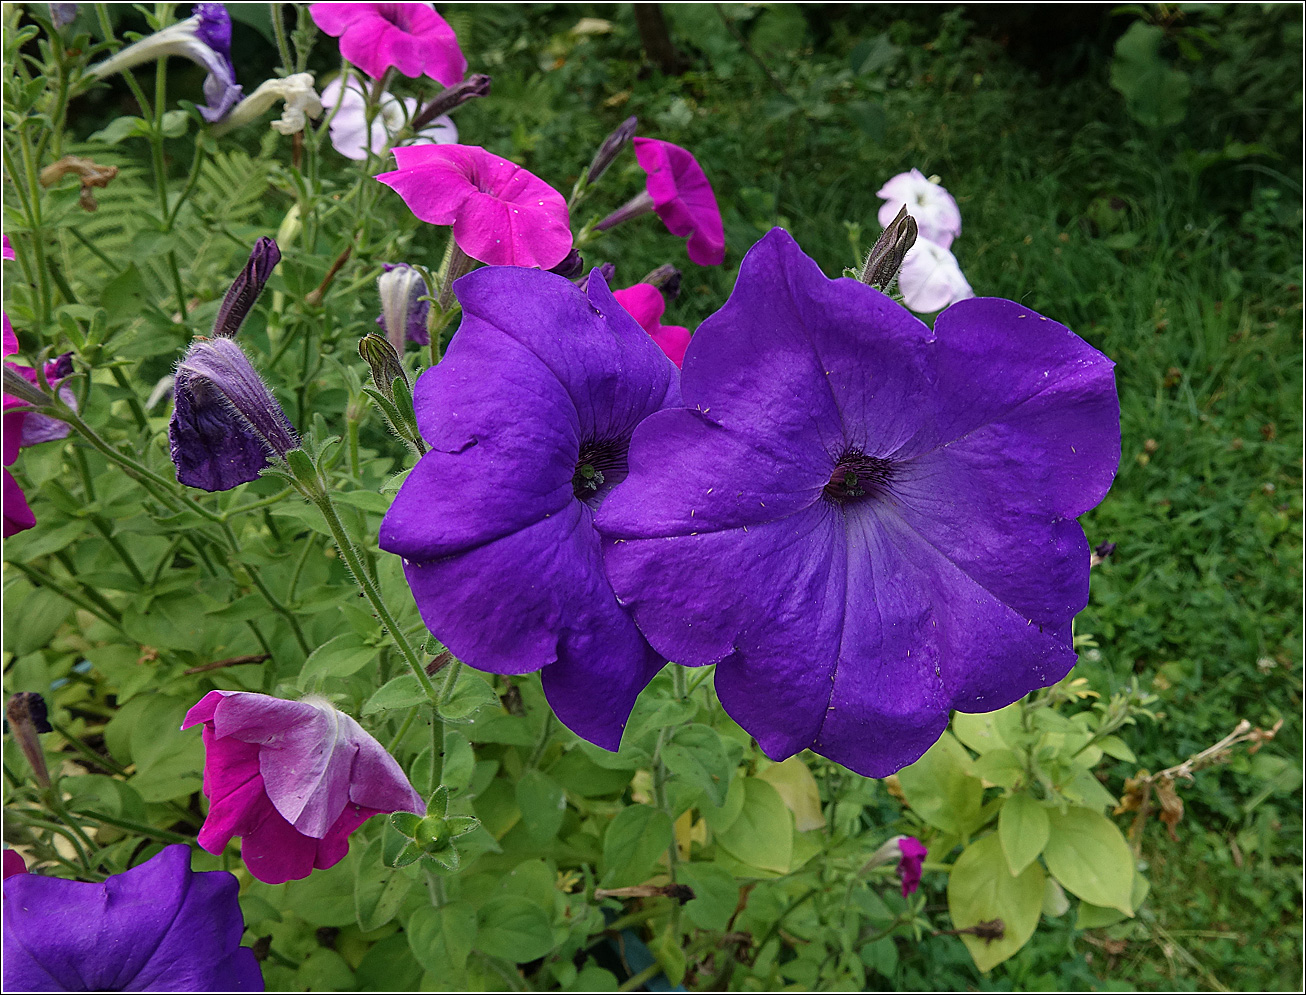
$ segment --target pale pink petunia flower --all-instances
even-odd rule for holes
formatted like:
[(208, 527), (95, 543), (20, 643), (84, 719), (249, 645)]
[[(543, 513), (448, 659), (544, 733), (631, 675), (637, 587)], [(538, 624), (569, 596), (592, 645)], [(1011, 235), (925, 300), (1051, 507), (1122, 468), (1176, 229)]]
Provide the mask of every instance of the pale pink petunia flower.
[(255, 879), (273, 884), (307, 877), (314, 868), (330, 868), (348, 853), (348, 836), (373, 815), (401, 811), (425, 815), (425, 806), (397, 763), (356, 721), (319, 697), (292, 702), (256, 693), (212, 690), (187, 713), (182, 729), (202, 723), (205, 749), (204, 792), (211, 804), (197, 841), (209, 852), (220, 854), (233, 836), (243, 837), (241, 856)]
[(564, 260), (573, 246), (566, 203), (561, 194), (524, 168), (474, 145), (430, 145), (418, 147), (401, 147), (393, 150), (399, 169), (375, 177), (396, 191), (419, 219), (436, 225), (452, 225), (455, 242), (469, 257), (493, 265), (507, 265), (550, 269)]
[(687, 328), (679, 326), (666, 326), (661, 324), (660, 320), (665, 310), (665, 300), (660, 290), (648, 283), (640, 283), (627, 288), (614, 291), (613, 295), (619, 304), (636, 320), (677, 367), (681, 367), (691, 336)]
[(877, 196), (886, 200), (877, 213), (881, 227), (888, 227), (904, 205), (917, 223), (919, 236), (947, 249), (962, 230), (960, 211), (954, 198), (940, 185), (914, 168), (908, 172), (901, 173), (893, 177), (877, 192)]
[[(377, 111), (372, 121), (369, 136), (365, 84), (351, 73), (345, 82), (339, 76), (325, 87), (321, 96), (322, 103), (328, 112), (340, 105), (329, 117), (329, 132), (332, 145), (341, 154), (356, 161), (366, 159), (369, 151), (377, 155), (383, 154), (403, 129), (414, 117), (418, 109), (418, 100), (412, 97), (397, 98), (387, 92), (380, 93)], [(425, 126), (409, 141), (412, 145), (457, 143), (458, 130), (449, 115), (441, 115)]]
[(950, 251), (922, 237), (918, 239), (906, 256), (898, 275), (898, 287), (906, 306), (917, 313), (930, 313), (942, 310), (961, 300), (972, 298), (975, 294), (962, 273), (956, 259)]
[(448, 87), (460, 82), (466, 73), (467, 64), (453, 29), (428, 3), (316, 3), (310, 5), (310, 13), (317, 26), (327, 34), (340, 38), (341, 55), (373, 78), (380, 78), (390, 67), (407, 77), (414, 78), (425, 75)]

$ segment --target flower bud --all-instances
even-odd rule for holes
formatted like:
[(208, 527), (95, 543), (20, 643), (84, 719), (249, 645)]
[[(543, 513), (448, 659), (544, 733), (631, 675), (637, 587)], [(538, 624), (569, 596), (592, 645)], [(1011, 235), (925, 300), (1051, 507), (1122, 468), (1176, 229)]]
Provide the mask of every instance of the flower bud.
[(6, 713), (12, 734), (32, 769), (34, 777), (42, 787), (48, 787), (51, 783), (43, 751), (37, 734), (53, 731), (48, 721), (46, 705), (41, 695), (33, 692), (21, 692), (14, 695), (7, 704)]
[(406, 374), (400, 362), (398, 353), (387, 339), (375, 333), (369, 333), (359, 341), (359, 354), (369, 365), (373, 382), (377, 390), (389, 401), (394, 402), (394, 384), (397, 379), (408, 383)]
[(300, 445), (298, 436), (278, 402), (266, 387), (239, 346), (229, 338), (196, 341), (177, 368), (174, 389), (174, 409), (169, 428), (171, 455), (181, 483), (213, 492), (228, 489), (257, 478), (272, 458), (282, 460)]
[(474, 74), (460, 83), (446, 89), (431, 100), (413, 120), (411, 126), (414, 132), (420, 131), (438, 117), (472, 99), (489, 95), (493, 79), (487, 74)]
[(573, 248), (564, 260), (549, 271), (568, 279), (572, 279), (578, 276), (583, 269), (584, 263), (583, 258), (577, 249)]
[(383, 264), (383, 274), (377, 279), (382, 313), (375, 321), (384, 329), (387, 340), (397, 354), (402, 354), (406, 340), (425, 346), (429, 341), (427, 323), (431, 301), (420, 299), (430, 294), (425, 281), (416, 269), (405, 263)]
[(587, 185), (596, 182), (631, 141), (634, 136), (638, 122), (636, 116), (630, 116), (604, 140), (589, 167), (586, 177)]
[(245, 266), (231, 286), (224, 298), (213, 327), (213, 336), (221, 338), (232, 338), (236, 335), (281, 257), (277, 243), (268, 237), (261, 237), (256, 242)]
[(884, 230), (868, 255), (859, 277), (860, 281), (883, 291), (888, 289), (897, 275), (907, 253), (916, 242), (918, 231), (917, 223), (904, 206), (893, 220)]
[(640, 282), (651, 285), (661, 291), (666, 298), (674, 300), (679, 294), (682, 276), (681, 271), (670, 264), (664, 264), (651, 272)]

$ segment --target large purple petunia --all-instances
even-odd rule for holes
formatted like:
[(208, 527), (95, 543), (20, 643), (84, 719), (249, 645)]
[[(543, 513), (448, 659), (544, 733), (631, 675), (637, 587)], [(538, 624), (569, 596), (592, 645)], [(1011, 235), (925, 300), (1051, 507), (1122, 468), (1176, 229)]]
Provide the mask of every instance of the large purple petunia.
[(604, 572), (600, 537), (592, 525), (596, 509), (626, 473), (626, 451), (635, 428), (648, 414), (679, 402), (677, 369), (615, 299), (601, 277), (592, 277), (585, 292), (556, 274), (514, 267), (488, 267), (464, 277), (453, 285), (465, 314), (443, 362), (421, 376), (414, 391), (418, 425), (430, 449), (411, 472), (381, 524), (380, 547), (403, 557), (406, 575), (426, 625), (457, 656), (476, 669), (497, 673), (542, 672), (544, 690), (559, 718), (579, 735), (615, 750), (636, 697), (662, 664), (619, 605)]
[(137, 867), (94, 884), (27, 873), (6, 878), (4, 885), (3, 918), (3, 982), (6, 991), (264, 991), (263, 979), (253, 951), (240, 945), (244, 925), (238, 899), (239, 881), (226, 871), (191, 872), (189, 847), (173, 844)]
[(725, 709), (777, 760), (808, 747), (861, 773), (882, 777), (917, 759), (941, 734), (951, 709), (994, 710), (1062, 677), (1074, 663), (1069, 622), (1088, 600), (1089, 551), (1076, 517), (1100, 502), (1111, 484), (1119, 459), (1119, 415), (1111, 361), (1063, 327), (1010, 300), (971, 299), (943, 312), (932, 331), (881, 293), (850, 279), (828, 280), (785, 231), (775, 228), (748, 253), (728, 304), (702, 324), (687, 350), (681, 379), (685, 408), (656, 413), (639, 428), (631, 445), (629, 475), (604, 504), (596, 522), (610, 544), (605, 559), (613, 587), (655, 649), (687, 666), (717, 663), (716, 686)]

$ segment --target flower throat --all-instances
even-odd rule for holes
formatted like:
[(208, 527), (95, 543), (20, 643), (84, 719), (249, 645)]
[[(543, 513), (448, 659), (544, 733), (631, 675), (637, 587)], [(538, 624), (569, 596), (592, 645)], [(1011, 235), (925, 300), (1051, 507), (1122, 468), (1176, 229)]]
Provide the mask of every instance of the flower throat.
[(628, 475), (627, 457), (629, 446), (629, 439), (588, 441), (581, 446), (572, 480), (573, 492), (577, 498), (596, 507), (598, 500)]
[(823, 489), (823, 494), (826, 499), (840, 505), (858, 502), (877, 495), (891, 480), (893, 475), (893, 465), (889, 460), (865, 455), (858, 449), (848, 449), (838, 460), (828, 482)]

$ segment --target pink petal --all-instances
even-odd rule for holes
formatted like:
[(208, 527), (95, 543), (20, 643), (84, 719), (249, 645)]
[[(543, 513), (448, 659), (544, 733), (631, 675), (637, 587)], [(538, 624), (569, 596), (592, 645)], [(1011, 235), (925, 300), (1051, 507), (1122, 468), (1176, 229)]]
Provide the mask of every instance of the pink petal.
[(697, 160), (687, 150), (668, 142), (644, 138), (634, 138), (637, 161), (648, 175), (646, 185), (647, 191), (653, 198), (656, 212), (673, 235), (688, 237), (687, 252), (691, 260), (700, 265), (719, 265), (724, 259), (724, 231), (719, 209), (711, 186)]
[(3, 470), (3, 537), (7, 537), (35, 526), (36, 520), (21, 488), (8, 470)]
[(684, 356), (691, 340), (691, 334), (687, 328), (680, 326), (659, 326), (658, 330), (650, 334), (654, 341), (678, 368), (682, 367)]
[(661, 292), (651, 284), (641, 283), (624, 289), (613, 291), (613, 295), (619, 304), (652, 336), (659, 327), (659, 321), (665, 310), (665, 301)]

